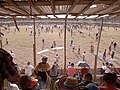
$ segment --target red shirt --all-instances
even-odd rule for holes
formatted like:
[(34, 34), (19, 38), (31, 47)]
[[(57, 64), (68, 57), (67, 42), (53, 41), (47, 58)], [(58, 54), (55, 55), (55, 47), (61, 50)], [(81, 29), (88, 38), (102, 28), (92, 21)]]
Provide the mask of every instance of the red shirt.
[(120, 89), (119, 89), (114, 86), (99, 86), (99, 89), (102, 90), (120, 90)]
[(76, 68), (72, 67), (69, 67), (68, 70), (68, 76), (74, 76), (74, 75), (76, 72)]

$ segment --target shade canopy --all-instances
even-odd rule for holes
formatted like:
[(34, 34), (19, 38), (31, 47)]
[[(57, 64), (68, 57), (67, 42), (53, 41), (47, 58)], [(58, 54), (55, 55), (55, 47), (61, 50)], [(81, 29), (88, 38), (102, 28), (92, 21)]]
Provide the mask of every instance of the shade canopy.
[(85, 61), (79, 61), (77, 65), (77, 66), (82, 67), (90, 67), (88, 63)]
[(61, 18), (66, 17), (67, 14), (68, 16), (68, 18), (74, 18), (72, 19), (81, 18), (92, 18), (109, 17), (119, 17), (120, 15), (120, 6), (119, 8), (120, 1), (118, 0), (0, 0), (0, 16), (5, 16), (5, 18), (9, 17), (10, 16), (14, 17), (17, 16), (18, 17), (23, 16), (20, 18), (24, 18), (29, 16), (33, 16), (43, 18)]

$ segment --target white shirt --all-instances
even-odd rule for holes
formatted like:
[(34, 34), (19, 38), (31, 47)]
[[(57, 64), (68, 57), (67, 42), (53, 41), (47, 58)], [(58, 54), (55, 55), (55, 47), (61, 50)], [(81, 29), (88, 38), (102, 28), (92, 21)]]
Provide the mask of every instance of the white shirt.
[(110, 71), (110, 70), (106, 65), (105, 69), (105, 73), (109, 73)]
[(9, 90), (20, 90), (18, 86), (15, 84), (11, 84), (10, 82), (10, 87), (11, 89)]
[(14, 53), (9, 51), (10, 54), (14, 59), (15, 55)]
[(32, 74), (32, 70), (35, 68), (31, 65), (27, 65), (25, 68), (25, 74), (29, 76), (33, 75)]

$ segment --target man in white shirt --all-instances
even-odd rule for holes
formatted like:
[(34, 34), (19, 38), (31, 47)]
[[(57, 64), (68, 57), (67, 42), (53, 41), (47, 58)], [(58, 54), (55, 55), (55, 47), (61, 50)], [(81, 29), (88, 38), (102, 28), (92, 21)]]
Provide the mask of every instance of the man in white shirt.
[(109, 65), (108, 61), (107, 63), (106, 61), (106, 67), (104, 67), (105, 71), (105, 73), (107, 73), (111, 72)]
[(25, 74), (29, 76), (31, 76), (34, 68), (30, 63), (31, 62), (28, 62), (26, 67), (25, 68)]

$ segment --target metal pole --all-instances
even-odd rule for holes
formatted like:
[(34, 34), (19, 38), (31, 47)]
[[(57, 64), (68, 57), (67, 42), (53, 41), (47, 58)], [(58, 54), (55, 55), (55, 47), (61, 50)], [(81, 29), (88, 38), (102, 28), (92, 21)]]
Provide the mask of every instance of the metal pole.
[(36, 65), (36, 37), (35, 24), (35, 17), (33, 18), (34, 24), (34, 40), (33, 47), (33, 51), (34, 59), (33, 57), (34, 61), (34, 68)]
[(97, 63), (98, 59), (97, 61), (98, 57), (99, 48), (101, 37), (101, 35), (103, 27), (103, 19), (102, 17), (102, 22), (100, 31), (99, 32), (99, 37), (98, 41), (96, 54), (95, 57), (94, 72), (94, 81), (96, 81), (96, 75)]
[(64, 75), (66, 75), (66, 33), (67, 21), (67, 16), (66, 16), (65, 20), (65, 24), (64, 37)]

